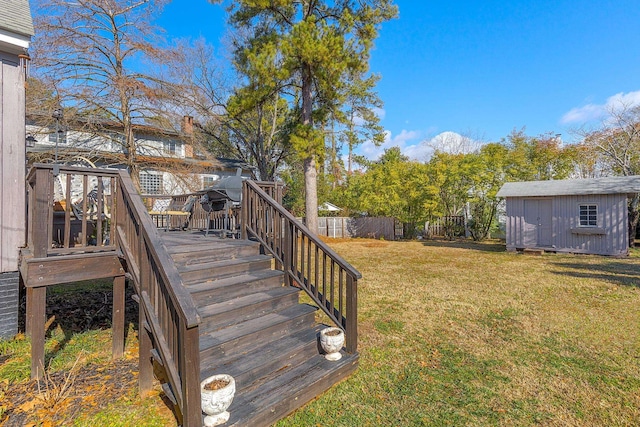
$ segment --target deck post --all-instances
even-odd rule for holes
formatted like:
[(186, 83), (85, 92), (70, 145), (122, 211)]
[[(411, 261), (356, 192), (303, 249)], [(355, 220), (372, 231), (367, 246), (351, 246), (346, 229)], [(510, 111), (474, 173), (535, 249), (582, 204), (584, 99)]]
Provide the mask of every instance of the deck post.
[(26, 301), (27, 305), (26, 310), (26, 331), (31, 340), (31, 379), (40, 379), (44, 368), (45, 323), (46, 315), (45, 306), (46, 308), (46, 287), (28, 287), (26, 290)]
[(349, 275), (346, 276), (347, 283), (346, 306), (347, 311), (346, 328), (346, 351), (352, 354), (357, 352), (358, 335), (357, 330), (357, 280)]
[(242, 193), (241, 218), (241, 225), (240, 223), (241, 231), (241, 240), (248, 240), (248, 235), (247, 231), (249, 214), (249, 200), (248, 193), (249, 195), (248, 187), (246, 183), (243, 184)]
[(36, 258), (42, 258), (47, 256), (47, 252), (51, 247), (51, 236), (52, 232), (51, 227), (53, 215), (53, 182), (52, 171), (45, 169), (37, 169), (35, 175), (35, 182), (30, 189), (30, 201), (34, 205), (29, 210), (33, 212), (30, 219), (28, 240), (32, 246), (33, 256)]
[(184, 373), (181, 379), (182, 383), (183, 409), (182, 407), (183, 423), (183, 427), (200, 427), (202, 424), (201, 399), (200, 392), (200, 363), (198, 343), (199, 343), (199, 327), (187, 328), (181, 321), (179, 338), (181, 348), (185, 350), (181, 360), (181, 372)]
[(293, 287), (294, 283), (290, 275), (292, 270), (293, 246), (293, 224), (287, 222), (285, 223), (284, 250), (282, 256), (284, 264), (283, 266), (284, 270), (285, 285)]
[(146, 397), (152, 389), (153, 375), (153, 367), (151, 359), (152, 343), (149, 334), (146, 316), (142, 305), (142, 301), (139, 302), (139, 324), (138, 328), (139, 342), (139, 391), (142, 398)]
[(118, 276), (113, 278), (113, 302), (112, 325), (112, 355), (113, 359), (120, 358), (124, 352), (124, 341), (125, 315), (125, 276)]

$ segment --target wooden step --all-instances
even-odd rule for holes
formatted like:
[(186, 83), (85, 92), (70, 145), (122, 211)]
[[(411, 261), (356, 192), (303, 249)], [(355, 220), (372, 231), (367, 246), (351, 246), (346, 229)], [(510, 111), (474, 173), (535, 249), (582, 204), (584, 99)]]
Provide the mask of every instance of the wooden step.
[(177, 266), (182, 278), (184, 284), (191, 284), (199, 282), (218, 279), (252, 272), (271, 268), (272, 257), (265, 255), (253, 255), (255, 256), (209, 262), (181, 266)]
[(300, 291), (298, 288), (282, 286), (275, 288), (253, 293), (228, 300), (211, 304), (197, 310), (201, 318), (200, 330), (212, 331), (238, 323), (242, 322), (280, 310), (298, 303), (298, 295)]
[(200, 282), (186, 286), (187, 290), (191, 293), (193, 300), (197, 307), (204, 307), (211, 304), (218, 303), (257, 292), (265, 291), (270, 289), (283, 287), (283, 274), (281, 271), (269, 270), (261, 270), (247, 274), (243, 274), (236, 276), (222, 278), (217, 280)]
[(353, 373), (357, 368), (359, 356), (345, 354), (341, 360), (332, 362), (327, 360), (320, 354), (271, 379), (252, 391), (237, 394), (229, 409), (231, 416), (225, 426), (268, 426), (304, 405)]
[(214, 241), (214, 243), (196, 246), (190, 245), (182, 245), (167, 247), (168, 251), (178, 266), (191, 265), (195, 264), (219, 261), (227, 259), (234, 259), (249, 256), (260, 255), (260, 245), (255, 242), (241, 241), (229, 241), (235, 243), (219, 243)]
[(213, 332), (200, 335), (200, 359), (204, 360), (210, 357), (214, 360), (218, 358), (240, 355), (247, 350), (247, 346), (254, 346), (256, 342), (271, 342), (301, 329), (313, 327), (316, 307), (304, 304), (298, 304), (278, 312), (272, 313)]
[(306, 328), (271, 342), (253, 347), (245, 353), (216, 360), (212, 359), (201, 360), (201, 380), (211, 375), (222, 373), (232, 375), (236, 381), (237, 392), (242, 393), (246, 390), (255, 388), (269, 379), (319, 354), (318, 339), (321, 326)]

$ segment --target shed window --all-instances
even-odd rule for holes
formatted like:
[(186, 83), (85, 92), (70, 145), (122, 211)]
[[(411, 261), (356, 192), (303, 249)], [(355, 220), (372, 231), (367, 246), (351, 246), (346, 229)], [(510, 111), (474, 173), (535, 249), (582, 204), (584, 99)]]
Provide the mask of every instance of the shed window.
[(579, 206), (580, 226), (583, 227), (597, 227), (597, 205), (593, 204), (583, 204)]

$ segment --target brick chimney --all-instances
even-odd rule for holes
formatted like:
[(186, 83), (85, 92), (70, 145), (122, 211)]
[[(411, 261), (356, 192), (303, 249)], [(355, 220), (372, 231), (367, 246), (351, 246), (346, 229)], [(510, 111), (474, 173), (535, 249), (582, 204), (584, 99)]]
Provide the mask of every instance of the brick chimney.
[(190, 137), (193, 136), (193, 128), (194, 118), (191, 116), (184, 116), (182, 121), (181, 128), (181, 132), (186, 135)]
[(181, 125), (181, 130), (182, 134), (186, 137), (184, 141), (185, 153), (185, 158), (193, 158), (193, 122), (194, 120), (192, 116), (184, 116)]

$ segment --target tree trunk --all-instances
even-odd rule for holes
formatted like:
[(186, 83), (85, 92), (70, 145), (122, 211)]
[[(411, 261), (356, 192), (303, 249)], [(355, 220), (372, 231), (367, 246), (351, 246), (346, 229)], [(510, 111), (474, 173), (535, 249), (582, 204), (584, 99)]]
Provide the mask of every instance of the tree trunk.
[[(305, 207), (306, 225), (312, 233), (317, 234), (318, 230), (317, 191), (317, 175), (315, 154), (310, 153), (304, 161), (305, 193)], [(312, 108), (312, 79), (311, 70), (309, 65), (304, 65), (302, 75), (302, 123), (304, 126), (313, 127)]]
[[(306, 225), (310, 231), (316, 234), (318, 233), (318, 219), (317, 196), (317, 174), (315, 156), (312, 156), (304, 160), (305, 193), (305, 205)], [(311, 193), (314, 197), (308, 197)]]

